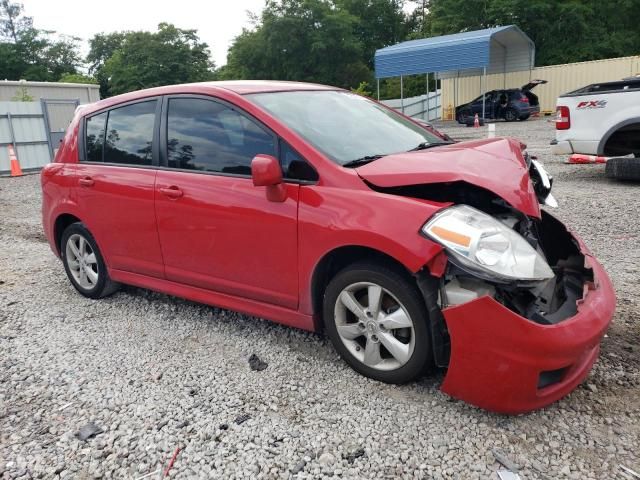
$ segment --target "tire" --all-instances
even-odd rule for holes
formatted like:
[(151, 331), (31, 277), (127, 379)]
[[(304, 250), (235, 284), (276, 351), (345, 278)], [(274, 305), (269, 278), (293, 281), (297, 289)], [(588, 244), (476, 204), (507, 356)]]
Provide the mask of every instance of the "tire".
[(519, 118), (520, 121), (524, 121), (528, 119), (529, 117), (530, 119), (530, 115), (528, 114), (521, 116)]
[[(355, 370), (365, 376), (385, 383), (400, 384), (408, 382), (423, 374), (432, 365), (432, 352), (427, 310), (422, 296), (416, 285), (409, 276), (391, 267), (369, 262), (357, 262), (340, 271), (329, 283), (325, 292), (323, 307), (324, 326), (335, 348), (343, 359)], [(382, 299), (370, 304), (369, 296)]]
[(518, 114), (516, 110), (512, 108), (507, 108), (504, 113), (504, 117), (505, 121), (510, 122), (516, 121), (518, 118)]
[(456, 119), (459, 124), (463, 124), (463, 125), (467, 123), (467, 119), (470, 115), (469, 111), (462, 110), (457, 113)]
[(619, 180), (640, 181), (640, 158), (632, 157), (621, 157), (619, 158), (611, 158), (606, 162), (605, 171), (606, 177)]
[(69, 280), (79, 293), (86, 297), (96, 299), (104, 297), (113, 293), (119, 288), (119, 284), (110, 279), (103, 257), (92, 234), (80, 221), (68, 226), (63, 232), (60, 246), (61, 258)]

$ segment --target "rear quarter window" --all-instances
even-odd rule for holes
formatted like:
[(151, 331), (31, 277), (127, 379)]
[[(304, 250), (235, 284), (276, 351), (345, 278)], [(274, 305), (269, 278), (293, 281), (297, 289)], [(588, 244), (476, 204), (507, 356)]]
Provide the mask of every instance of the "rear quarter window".
[(91, 162), (102, 162), (103, 160), (104, 135), (107, 116), (107, 112), (103, 112), (103, 113), (87, 118), (86, 123), (86, 128), (85, 145), (86, 151), (85, 160)]

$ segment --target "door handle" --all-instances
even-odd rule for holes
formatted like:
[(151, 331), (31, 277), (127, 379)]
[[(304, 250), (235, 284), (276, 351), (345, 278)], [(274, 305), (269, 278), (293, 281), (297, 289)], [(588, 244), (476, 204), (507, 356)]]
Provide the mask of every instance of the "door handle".
[(89, 187), (93, 186), (95, 182), (94, 181), (91, 177), (87, 176), (79, 179), (79, 184), (82, 186)]
[(183, 194), (182, 190), (176, 186), (172, 186), (165, 188), (161, 188), (159, 189), (161, 193), (170, 198), (176, 199), (182, 196)]

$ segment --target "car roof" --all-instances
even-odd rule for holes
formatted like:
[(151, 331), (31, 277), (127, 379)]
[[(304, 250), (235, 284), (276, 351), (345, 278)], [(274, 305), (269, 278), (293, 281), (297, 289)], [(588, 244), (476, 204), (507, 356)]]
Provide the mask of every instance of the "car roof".
[(235, 80), (233, 81), (228, 81), (206, 82), (205, 85), (210, 85), (214, 87), (224, 88), (235, 92), (239, 94), (264, 93), (268, 92), (285, 91), (298, 91), (321, 90), (342, 90), (340, 88), (319, 84), (289, 81), (255, 80)]
[(139, 90), (107, 98), (91, 104), (85, 105), (81, 112), (86, 115), (102, 109), (114, 106), (119, 104), (154, 96), (163, 95), (189, 93), (197, 93), (202, 94), (218, 92), (222, 90), (230, 91), (240, 95), (259, 93), (294, 91), (339, 91), (344, 89), (336, 87), (318, 84), (288, 81), (256, 80), (234, 80), (232, 81), (217, 81), (170, 85)]

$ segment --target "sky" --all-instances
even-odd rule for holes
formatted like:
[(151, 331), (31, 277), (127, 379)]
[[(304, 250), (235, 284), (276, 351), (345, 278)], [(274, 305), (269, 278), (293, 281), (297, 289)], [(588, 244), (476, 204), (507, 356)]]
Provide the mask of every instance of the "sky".
[(170, 2), (166, 0), (107, 0), (19, 0), (24, 6), (24, 15), (33, 17), (35, 28), (53, 31), (60, 33), (79, 37), (83, 40), (82, 51), (83, 56), (88, 52), (88, 40), (98, 33), (125, 30), (142, 30), (155, 31), (158, 24), (162, 22), (172, 23), (177, 27), (185, 29), (196, 29), (201, 40), (209, 45), (212, 57), (218, 67), (225, 64), (227, 51), (234, 37), (240, 34), (243, 27), (250, 27), (247, 11), (260, 14), (265, 0), (199, 0), (175, 0)]

